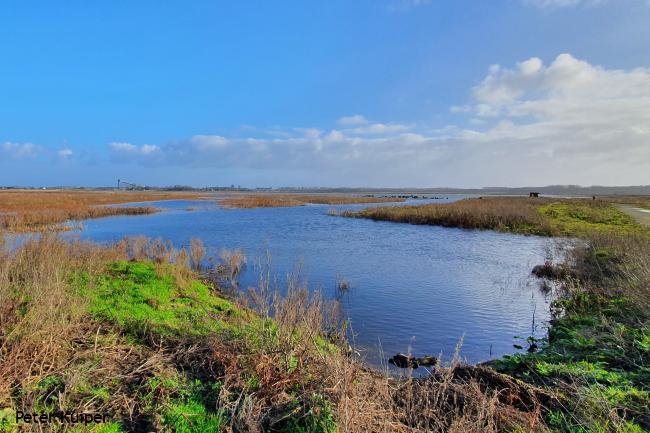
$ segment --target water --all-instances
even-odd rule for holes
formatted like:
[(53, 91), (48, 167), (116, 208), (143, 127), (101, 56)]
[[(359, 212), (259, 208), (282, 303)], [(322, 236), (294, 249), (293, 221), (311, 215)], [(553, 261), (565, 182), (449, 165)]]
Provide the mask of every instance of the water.
[[(449, 360), (460, 338), (464, 339), (460, 356), (470, 362), (481, 362), (514, 352), (513, 344), (524, 344), (514, 336), (543, 335), (543, 322), (548, 319), (548, 303), (530, 272), (533, 266), (544, 261), (547, 239), (483, 231), (402, 224), (328, 216), (328, 209), (357, 209), (369, 205), (350, 205), (344, 206), (314, 205), (287, 208), (223, 209), (212, 201), (170, 201), (153, 203), (165, 211), (147, 216), (121, 216), (85, 221), (80, 237), (97, 241), (116, 241), (125, 236), (143, 235), (171, 240), (178, 247), (187, 246), (192, 237), (202, 238), (209, 254), (217, 256), (221, 249), (243, 249), (251, 262), (270, 251), (274, 271), (282, 278), (300, 262), (311, 289), (321, 289), (326, 296), (340, 298), (346, 316), (350, 319), (356, 346), (361, 347), (371, 363), (378, 364), (389, 355), (410, 350), (415, 354), (441, 354)], [(254, 266), (249, 266), (241, 279), (243, 287), (256, 284)], [(337, 276), (347, 279), (352, 286), (342, 297), (336, 289)], [(380, 347), (386, 355), (382, 357)]]

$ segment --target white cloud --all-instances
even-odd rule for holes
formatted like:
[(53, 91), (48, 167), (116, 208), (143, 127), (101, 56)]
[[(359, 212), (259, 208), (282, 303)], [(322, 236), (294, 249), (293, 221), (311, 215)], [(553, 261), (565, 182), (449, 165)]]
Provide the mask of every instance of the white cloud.
[(650, 69), (616, 70), (596, 66), (567, 54), (562, 54), (546, 66), (537, 57), (518, 64), (516, 68), (510, 69), (494, 66), (490, 68), (487, 76), (473, 91), (474, 99), (468, 110), (494, 126), (483, 131), (466, 131), (462, 136), (467, 143), (481, 145), (477, 155), (483, 155), (486, 163), (490, 161), (490, 152), (508, 156), (502, 162), (491, 161), (496, 164), (510, 167), (510, 172), (517, 172), (518, 165), (541, 179), (545, 165), (548, 173), (547, 182), (552, 182), (554, 178), (575, 179), (575, 183), (649, 183), (645, 167), (650, 166), (650, 89)]
[(381, 123), (374, 123), (362, 127), (354, 128), (349, 130), (356, 134), (384, 134), (405, 131), (409, 129), (409, 126), (397, 123), (391, 123), (387, 124)]
[(139, 163), (146, 165), (154, 165), (159, 164), (164, 161), (165, 157), (159, 146), (146, 144), (139, 146), (126, 142), (113, 142), (109, 144), (111, 155), (114, 162)]
[(442, 129), (420, 124), (369, 122), (362, 114), (338, 119), (340, 127), (328, 130), (305, 128), (274, 128), (270, 131), (245, 138), (201, 135), (159, 146), (112, 142), (110, 146), (114, 161), (135, 162), (145, 165), (274, 170), (304, 174), (304, 183), (314, 184), (313, 179), (332, 179), (338, 184), (401, 186), (414, 185), (514, 185), (564, 183), (587, 184), (648, 184), (650, 162), (650, 69), (616, 70), (596, 66), (567, 54), (561, 54), (547, 65), (536, 56), (510, 67), (492, 65), (483, 80), (473, 89), (471, 101), (450, 110), (470, 127), (447, 126)]
[(35, 145), (31, 143), (4, 142), (0, 147), (3, 154), (12, 159), (24, 159), (33, 158), (37, 156), (41, 153), (42, 149), (40, 146)]
[(368, 121), (364, 116), (357, 114), (356, 115), (341, 117), (338, 121), (339, 124), (345, 126), (363, 125), (368, 123)]
[(221, 150), (228, 146), (228, 140), (222, 136), (214, 135), (195, 135), (189, 140), (193, 143), (196, 144), (197, 148), (204, 151), (216, 151)]
[(72, 156), (73, 155), (73, 151), (72, 150), (68, 148), (64, 148), (57, 151), (57, 155), (61, 158), (66, 159)]

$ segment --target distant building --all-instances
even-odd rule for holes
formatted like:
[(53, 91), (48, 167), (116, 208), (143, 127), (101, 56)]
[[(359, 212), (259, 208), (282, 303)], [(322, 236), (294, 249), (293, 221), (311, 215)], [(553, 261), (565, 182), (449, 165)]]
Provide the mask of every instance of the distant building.
[(538, 198), (540, 194), (539, 192), (530, 192), (529, 195), (530, 198)]

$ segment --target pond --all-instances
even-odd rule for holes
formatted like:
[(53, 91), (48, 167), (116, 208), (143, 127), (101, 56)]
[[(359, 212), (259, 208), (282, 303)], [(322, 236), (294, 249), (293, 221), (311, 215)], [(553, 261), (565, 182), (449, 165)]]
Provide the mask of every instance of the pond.
[[(83, 230), (77, 233), (81, 238), (104, 242), (139, 235), (170, 240), (176, 247), (187, 246), (192, 237), (203, 240), (209, 255), (217, 256), (222, 249), (242, 249), (248, 257), (249, 265), (241, 278), (242, 287), (256, 284), (257, 276), (252, 262), (270, 252), (274, 272), (282, 279), (300, 263), (311, 289), (319, 289), (329, 298), (340, 298), (345, 316), (349, 318), (355, 346), (361, 348), (370, 363), (378, 365), (393, 353), (411, 351), (414, 355), (431, 354), (450, 359), (458, 342), (463, 339), (461, 357), (471, 363), (481, 362), (515, 352), (513, 344), (524, 344), (514, 336), (543, 335), (549, 312), (548, 301), (531, 275), (532, 266), (544, 262), (549, 239), (483, 231), (371, 221), (327, 215), (329, 209), (358, 209), (369, 205), (312, 205), (282, 208), (224, 209), (212, 200), (189, 201), (179, 200), (152, 203), (165, 211), (147, 216), (121, 216), (85, 221)], [(336, 285), (341, 277), (349, 282), (350, 287), (342, 296)], [(460, 198), (453, 197), (429, 202), (439, 203)]]

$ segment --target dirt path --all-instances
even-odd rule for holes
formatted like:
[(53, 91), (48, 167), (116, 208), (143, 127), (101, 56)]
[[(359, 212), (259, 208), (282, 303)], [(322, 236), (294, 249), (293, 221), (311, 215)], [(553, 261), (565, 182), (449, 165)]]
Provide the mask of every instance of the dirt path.
[(627, 214), (634, 218), (638, 222), (643, 225), (650, 226), (650, 209), (644, 209), (640, 208), (630, 205), (618, 204), (617, 207)]

